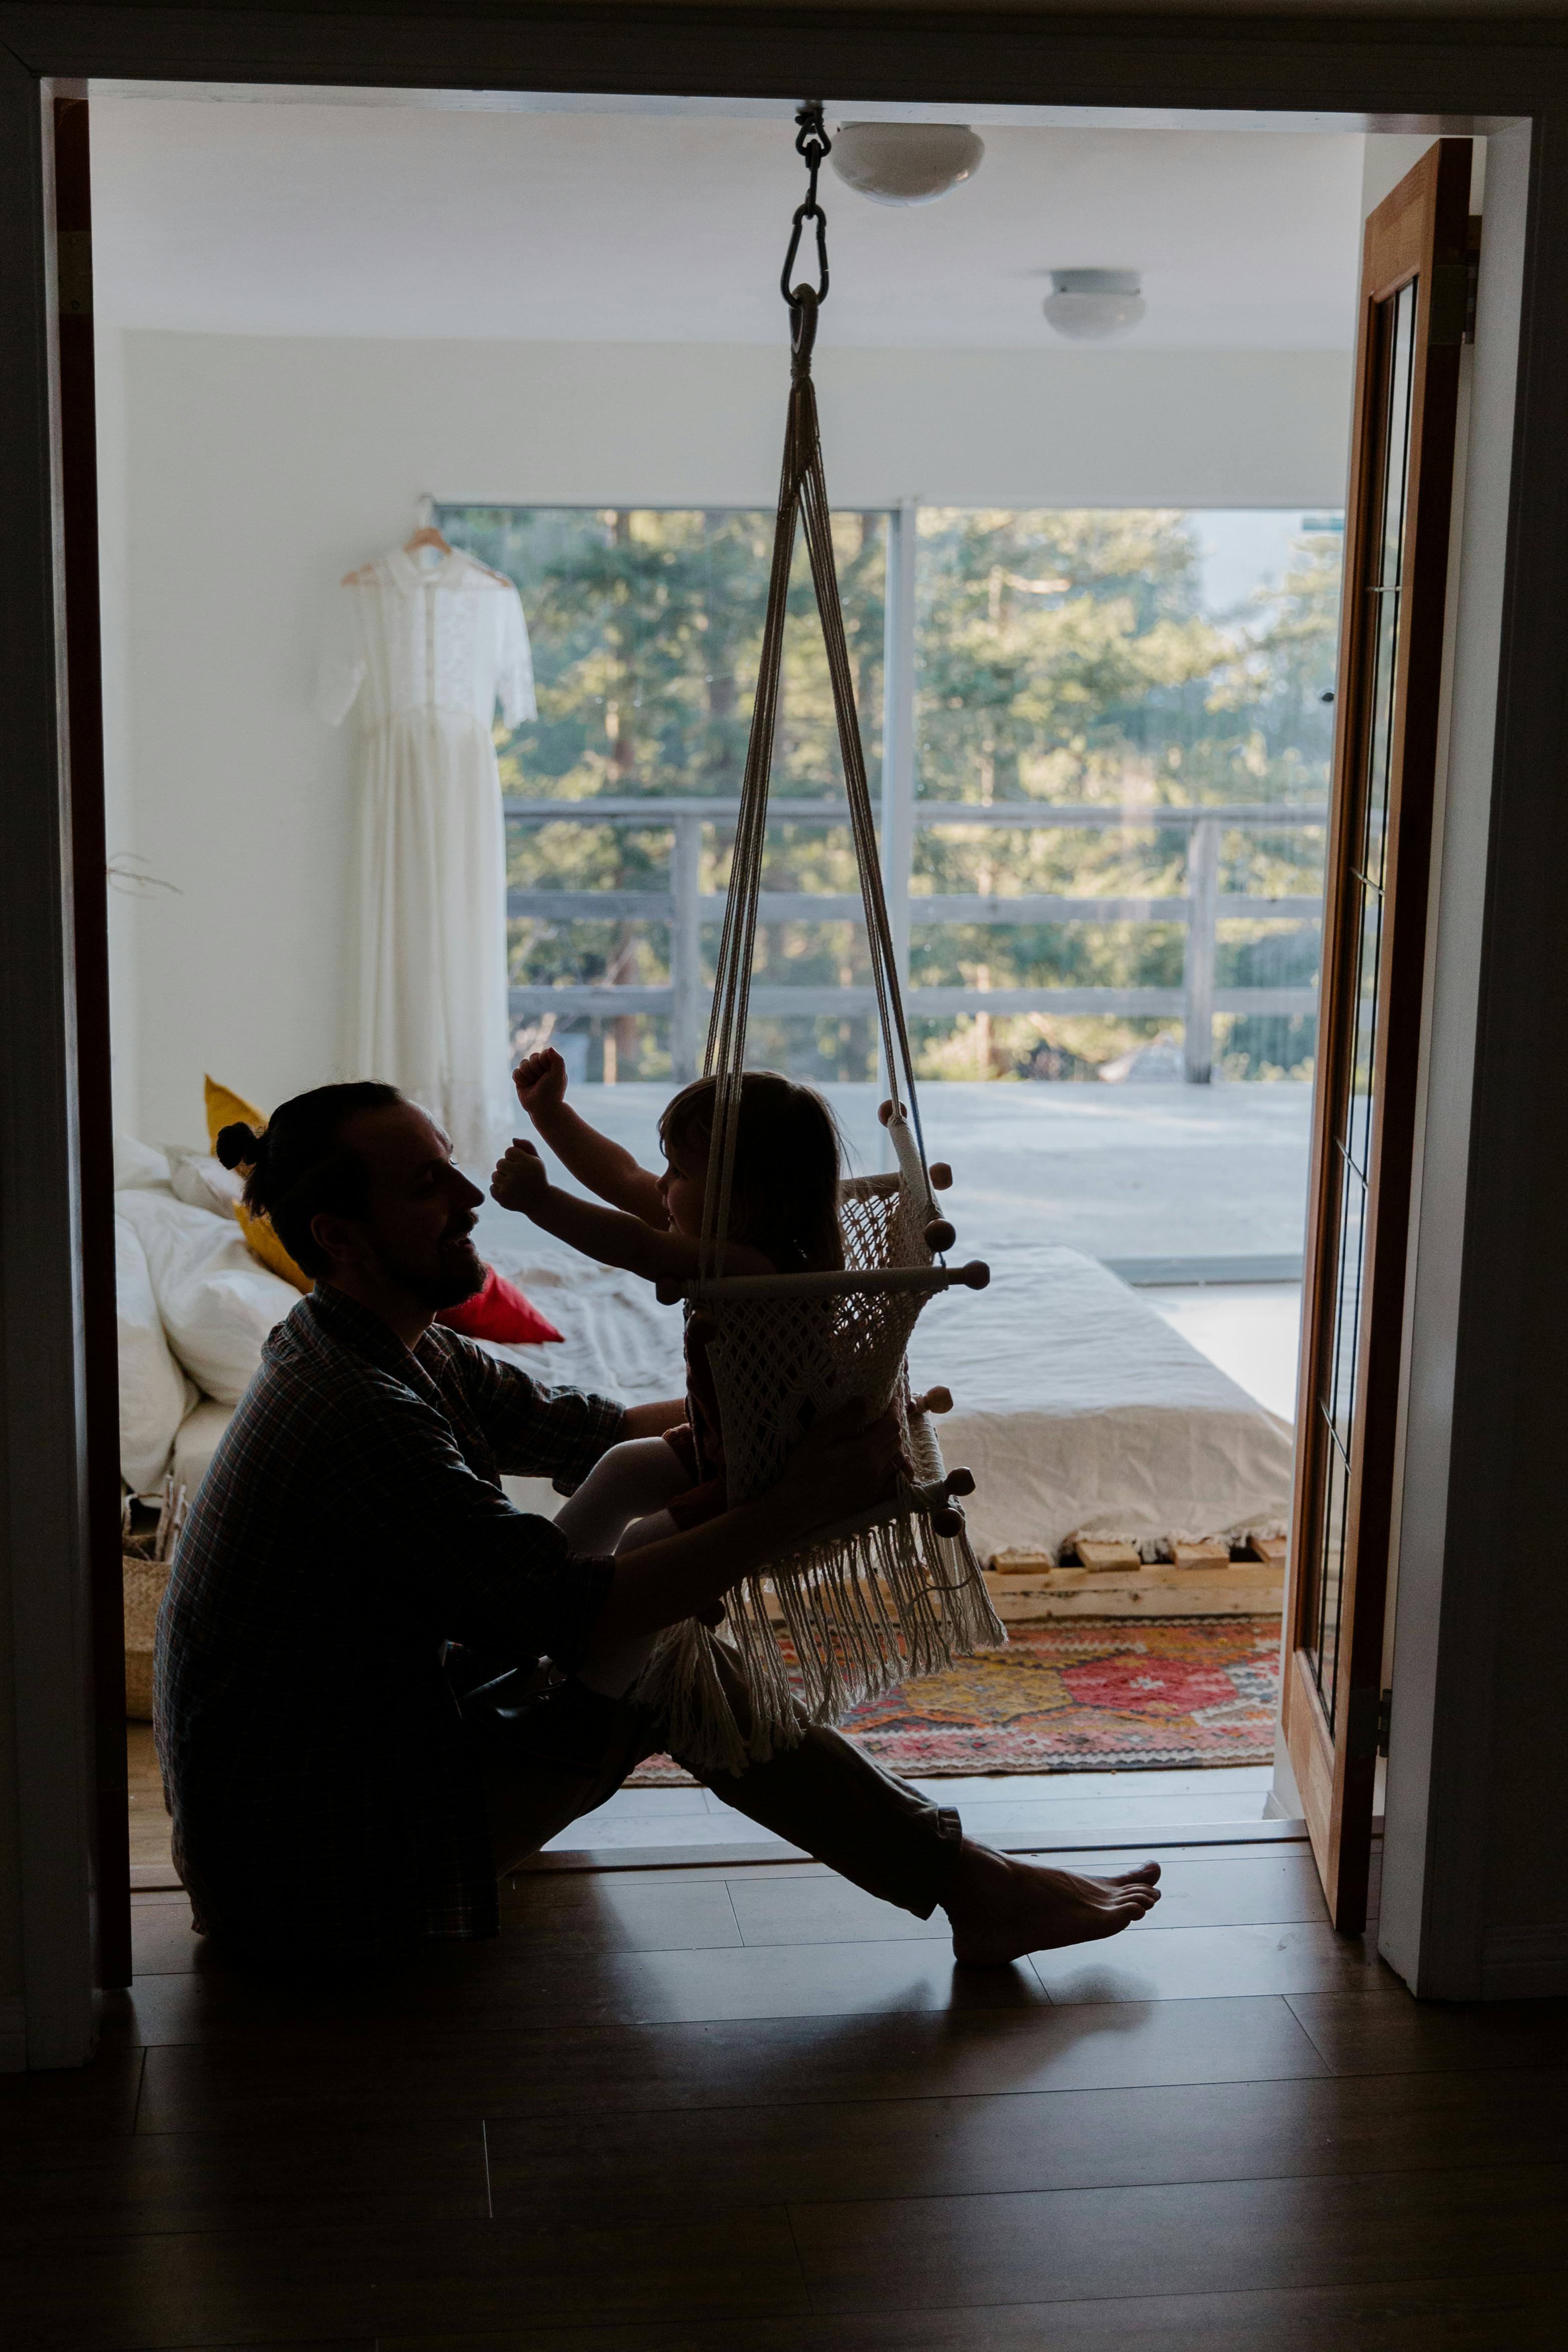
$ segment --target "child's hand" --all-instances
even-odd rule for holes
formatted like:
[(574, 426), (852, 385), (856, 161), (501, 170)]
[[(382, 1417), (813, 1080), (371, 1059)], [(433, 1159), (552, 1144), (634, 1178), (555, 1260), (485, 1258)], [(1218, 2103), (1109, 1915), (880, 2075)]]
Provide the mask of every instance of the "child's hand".
[(515, 1141), (496, 1166), (491, 1181), (491, 1196), (504, 1208), (525, 1214), (532, 1214), (549, 1189), (546, 1168), (536, 1148), (527, 1141)]
[(560, 1106), (567, 1088), (567, 1069), (561, 1055), (551, 1047), (526, 1057), (513, 1072), (513, 1082), (520, 1105), (532, 1120)]

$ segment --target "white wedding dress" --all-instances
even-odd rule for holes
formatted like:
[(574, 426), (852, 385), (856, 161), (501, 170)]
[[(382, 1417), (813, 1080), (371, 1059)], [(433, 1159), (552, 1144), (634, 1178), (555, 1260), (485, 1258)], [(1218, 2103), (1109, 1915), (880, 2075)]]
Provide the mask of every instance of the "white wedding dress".
[(392, 1081), (428, 1110), (444, 1129), (461, 1163), (485, 1174), (513, 1133), (508, 1036), (504, 820), (492, 727), (497, 699), (507, 727), (537, 715), (530, 652), (520, 600), (512, 583), (456, 550), (425, 565), (398, 548), (353, 573), (337, 596), (336, 626), (322, 658), (316, 701), (319, 715), (335, 726), (359, 703), (362, 742), (350, 1074)]

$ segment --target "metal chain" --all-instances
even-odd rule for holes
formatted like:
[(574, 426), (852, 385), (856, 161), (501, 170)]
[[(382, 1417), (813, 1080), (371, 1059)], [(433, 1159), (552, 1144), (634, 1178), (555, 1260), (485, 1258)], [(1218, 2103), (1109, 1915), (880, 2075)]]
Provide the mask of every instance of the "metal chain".
[(793, 308), (797, 305), (797, 290), (791, 287), (790, 275), (796, 262), (806, 221), (814, 222), (820, 281), (814, 294), (818, 305), (827, 298), (830, 280), (826, 240), (826, 213), (816, 199), (821, 166), (832, 147), (826, 132), (821, 101), (807, 101), (798, 110), (796, 149), (805, 162), (809, 176), (806, 199), (793, 214), (792, 232), (780, 277), (781, 297)]

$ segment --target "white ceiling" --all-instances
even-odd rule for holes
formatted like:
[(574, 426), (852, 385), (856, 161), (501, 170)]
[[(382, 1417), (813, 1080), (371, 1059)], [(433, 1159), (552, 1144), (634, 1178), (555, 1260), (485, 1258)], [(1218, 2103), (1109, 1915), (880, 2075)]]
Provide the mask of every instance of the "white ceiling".
[[(785, 331), (777, 283), (792, 209), (804, 190), (788, 120), (642, 111), (521, 111), (96, 94), (92, 100), (96, 301), (106, 321), (169, 330), (277, 334), (638, 341), (778, 342)], [(901, 211), (869, 204), (824, 172), (833, 276), (821, 341), (844, 346), (1065, 350), (1039, 314), (1051, 268), (1103, 266), (1141, 269), (1149, 313), (1119, 349), (1323, 350), (1349, 346), (1356, 267), (1364, 139), (1354, 131), (1028, 127), (989, 124), (978, 177), (937, 204)]]

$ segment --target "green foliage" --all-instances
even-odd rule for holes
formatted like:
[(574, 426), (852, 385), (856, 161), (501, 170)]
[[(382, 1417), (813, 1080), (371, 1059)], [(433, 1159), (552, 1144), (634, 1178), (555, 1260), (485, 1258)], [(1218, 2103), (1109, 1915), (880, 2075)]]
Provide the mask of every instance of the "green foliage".
[[(1244, 615), (1202, 613), (1198, 551), (1188, 518), (1163, 510), (1040, 512), (925, 510), (918, 519), (918, 790), (926, 802), (1060, 803), (1118, 810), (1114, 827), (924, 829), (916, 835), (912, 976), (916, 984), (1179, 986), (1185, 943), (1181, 924), (920, 925), (918, 898), (935, 891), (1158, 898), (1185, 890), (1186, 830), (1159, 823), (1163, 807), (1325, 799), (1332, 729), (1321, 698), (1333, 676), (1340, 542), (1328, 531), (1304, 538), (1288, 580)], [(497, 740), (507, 795), (591, 802), (597, 795), (734, 797), (744, 764), (771, 546), (771, 515), (622, 509), (444, 509), (439, 518), (449, 537), (517, 581), (534, 646), (540, 717)], [(922, 1063), (933, 1075), (1012, 1075), (1049, 1043), (1035, 1067), (1079, 1067), (1118, 1053), (1158, 1024), (1124, 1019), (987, 1018), (922, 1024)], [(669, 887), (668, 828), (560, 823), (509, 828), (509, 879), (515, 887), (662, 890)], [(774, 791), (813, 799), (842, 792), (826, 670), (802, 551), (797, 550)], [(513, 982), (662, 982), (670, 971), (667, 924), (516, 919), (509, 926)], [(885, 521), (879, 514), (836, 517), (836, 551), (873, 791), (880, 760)], [(771, 923), (759, 934), (758, 982), (832, 985), (867, 978), (863, 938), (852, 924)], [(755, 1051), (805, 1076), (862, 1077), (873, 1068), (870, 1024), (861, 1017), (755, 1024)], [(1321, 887), (1322, 835), (1226, 835), (1221, 891), (1301, 896)], [(1219, 985), (1300, 982), (1316, 971), (1316, 926), (1222, 922)], [(857, 882), (847, 829), (781, 824), (771, 829), (765, 888), (852, 892)], [(1298, 1074), (1311, 1066), (1312, 1023), (1244, 1019), (1232, 1023), (1223, 1065), (1232, 1076)], [(664, 1022), (634, 1016), (595, 1026), (594, 1060), (626, 1078), (668, 1071)], [(721, 822), (706, 834), (703, 889), (723, 888), (731, 835)]]
[[(964, 803), (1047, 803), (1118, 809), (1124, 824), (1090, 829), (943, 828), (916, 835), (912, 980), (925, 985), (1179, 986), (1186, 938), (1180, 925), (917, 926), (920, 892), (1152, 898), (1185, 891), (1186, 831), (1159, 824), (1161, 808), (1219, 803), (1307, 802), (1326, 799), (1333, 720), (1321, 698), (1333, 678), (1340, 541), (1329, 531), (1304, 537), (1290, 575), (1250, 613), (1218, 620), (1200, 612), (1198, 551), (1186, 517), (1160, 509), (1016, 513), (932, 509), (921, 513), (917, 635), (921, 793)], [(1043, 1038), (1071, 1053), (1105, 1059), (1159, 1028), (1152, 1020), (983, 1016), (974, 1022), (926, 1025), (923, 1059), (932, 1071), (955, 1076), (1009, 1075)], [(1222, 892), (1304, 896), (1321, 889), (1322, 836), (1286, 830), (1272, 837), (1235, 831), (1222, 839)], [(1292, 982), (1316, 973), (1316, 927), (1221, 923), (1220, 985), (1287, 977), (1267, 967), (1283, 952)], [(1235, 1076), (1310, 1068), (1312, 1024), (1233, 1022), (1223, 1065)], [(1227, 970), (1227, 949), (1251, 939), (1256, 970)]]
[[(761, 512), (472, 509), (441, 510), (447, 535), (517, 582), (534, 649), (539, 718), (497, 738), (504, 791), (510, 797), (590, 801), (597, 795), (737, 797), (744, 768), (772, 547), (773, 518)], [(817, 800), (842, 795), (827, 667), (802, 547), (797, 547), (785, 650), (784, 712), (772, 770), (776, 794)], [(508, 882), (528, 889), (668, 889), (669, 827), (512, 824), (508, 838)], [(513, 983), (662, 982), (670, 975), (667, 924), (558, 921), (525, 917), (508, 925)], [(835, 517), (835, 550), (872, 789), (879, 787), (885, 520), (881, 514)], [(831, 986), (870, 978), (862, 939), (854, 926), (841, 923), (769, 925), (759, 938), (758, 981)], [(753, 1024), (758, 1057), (823, 1077), (866, 1076), (873, 1053), (868, 1021), (862, 1017)], [(852, 892), (859, 887), (848, 828), (780, 824), (770, 830), (764, 887), (792, 891)], [(625, 1015), (609, 1024), (610, 1066), (620, 1078), (668, 1074), (664, 1022)], [(705, 835), (702, 888), (723, 889), (734, 830), (721, 821)], [(604, 1067), (604, 1024), (595, 1023), (590, 1069)]]

